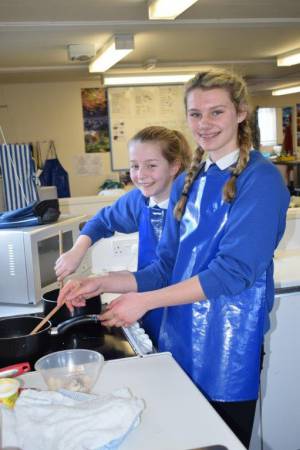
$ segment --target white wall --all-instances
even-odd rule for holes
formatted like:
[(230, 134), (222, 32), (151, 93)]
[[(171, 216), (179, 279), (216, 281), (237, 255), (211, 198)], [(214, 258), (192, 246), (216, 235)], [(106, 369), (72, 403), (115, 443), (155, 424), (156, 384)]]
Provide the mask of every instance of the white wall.
[[(81, 102), (81, 88), (100, 86), (97, 82), (61, 82), (57, 83), (32, 83), (0, 84), (0, 122), (8, 142), (30, 142), (54, 140), (57, 148), (59, 159), (69, 174), (72, 196), (87, 196), (96, 194), (100, 185), (107, 178), (118, 179), (118, 172), (111, 172), (110, 153), (100, 154), (100, 158), (103, 166), (102, 175), (81, 177), (75, 174), (74, 157), (85, 154), (82, 111)], [(255, 96), (251, 99), (254, 106), (294, 106), (294, 118), (296, 118), (296, 103), (300, 103), (300, 94), (295, 94), (288, 96), (275, 97), (267, 96)], [(296, 120), (294, 121), (294, 138), (296, 144)], [(42, 150), (45, 151), (45, 143)]]
[[(83, 122), (81, 100), (81, 88), (92, 87), (98, 87), (97, 83), (61, 82), (60, 83), (10, 84), (0, 86), (0, 122), (6, 137), (7, 142), (30, 142), (55, 140), (58, 156), (64, 168), (68, 171), (72, 196), (96, 195), (99, 187), (106, 178), (118, 179), (118, 172), (111, 173), (110, 153), (100, 154), (103, 167), (101, 176), (79, 176), (75, 174), (74, 156), (85, 154), (84, 143)], [(47, 145), (43, 143), (42, 148), (44, 153)]]

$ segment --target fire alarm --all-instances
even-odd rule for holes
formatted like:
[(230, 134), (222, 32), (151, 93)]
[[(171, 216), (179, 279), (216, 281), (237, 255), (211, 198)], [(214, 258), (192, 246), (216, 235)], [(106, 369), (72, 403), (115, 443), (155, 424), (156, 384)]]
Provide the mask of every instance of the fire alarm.
[(68, 45), (68, 56), (71, 61), (88, 61), (95, 56), (95, 48), (94, 44), (70, 44), (72, 45)]

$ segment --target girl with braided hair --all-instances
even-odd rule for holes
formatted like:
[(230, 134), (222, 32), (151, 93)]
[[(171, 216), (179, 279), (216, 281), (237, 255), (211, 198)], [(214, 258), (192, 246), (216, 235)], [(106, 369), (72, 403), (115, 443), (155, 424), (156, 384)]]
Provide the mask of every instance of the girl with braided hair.
[[(67, 299), (70, 305), (77, 304), (96, 293), (108, 291), (113, 286), (126, 293), (114, 300), (100, 318), (105, 325), (127, 326), (148, 312), (158, 307), (165, 307), (159, 335), (158, 351), (169, 351), (244, 444), (249, 447), (259, 385), (260, 365), (264, 334), (268, 328), (269, 314), (274, 301), (273, 254), (285, 230), (286, 213), (289, 203), (289, 193), (277, 168), (257, 151), (251, 149), (252, 141), (249, 120), (249, 108), (246, 85), (239, 76), (226, 70), (212, 68), (199, 73), (187, 84), (185, 98), (187, 120), (198, 146), (188, 172), (179, 176), (173, 184), (164, 232), (158, 248), (159, 260), (141, 270), (122, 279), (117, 273), (91, 281), (88, 289), (79, 283), (70, 289), (66, 286), (60, 300)], [(204, 153), (209, 156), (204, 161)]]

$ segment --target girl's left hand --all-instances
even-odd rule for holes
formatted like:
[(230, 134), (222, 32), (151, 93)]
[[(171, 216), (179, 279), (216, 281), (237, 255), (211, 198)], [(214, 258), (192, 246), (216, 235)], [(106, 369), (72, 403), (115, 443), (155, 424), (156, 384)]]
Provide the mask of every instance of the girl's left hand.
[(134, 323), (144, 315), (147, 311), (146, 305), (143, 299), (143, 294), (139, 293), (135, 293), (131, 292), (131, 293), (122, 294), (122, 295), (112, 301), (107, 307), (104, 313), (99, 316), (102, 324), (106, 326), (127, 327)]

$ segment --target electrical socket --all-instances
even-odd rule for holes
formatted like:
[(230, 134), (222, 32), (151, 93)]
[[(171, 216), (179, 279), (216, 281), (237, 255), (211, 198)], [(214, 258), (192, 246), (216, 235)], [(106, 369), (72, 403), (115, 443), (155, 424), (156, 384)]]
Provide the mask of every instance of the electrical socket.
[(119, 240), (113, 240), (112, 243), (112, 251), (114, 256), (131, 256), (132, 254), (132, 246), (133, 246), (135, 242), (131, 239), (132, 240), (127, 240), (121, 239)]

